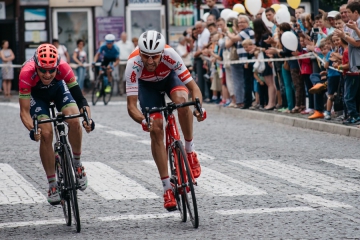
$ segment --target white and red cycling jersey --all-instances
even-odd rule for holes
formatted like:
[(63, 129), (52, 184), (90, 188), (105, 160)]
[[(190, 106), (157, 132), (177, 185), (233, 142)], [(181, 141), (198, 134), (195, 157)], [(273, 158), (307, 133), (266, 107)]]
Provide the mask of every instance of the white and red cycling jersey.
[(166, 45), (161, 57), (160, 63), (154, 72), (150, 72), (146, 70), (140, 56), (140, 51), (138, 47), (132, 52), (128, 59), (126, 68), (125, 72), (126, 86), (126, 90), (127, 96), (138, 95), (138, 79), (151, 82), (156, 82), (161, 81), (167, 77), (171, 73), (172, 69), (178, 76), (183, 83), (186, 84), (193, 80), (193, 79), (189, 71), (186, 67), (182, 59), (179, 55), (173, 48), (168, 45)]

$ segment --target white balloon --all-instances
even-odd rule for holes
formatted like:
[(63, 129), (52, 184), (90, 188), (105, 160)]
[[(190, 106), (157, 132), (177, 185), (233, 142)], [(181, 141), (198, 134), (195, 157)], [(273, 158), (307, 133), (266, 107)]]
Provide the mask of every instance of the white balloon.
[(206, 23), (207, 19), (207, 17), (211, 14), (209, 12), (205, 13), (202, 17), (202, 21), (203, 19)]
[(274, 25), (274, 23), (269, 21), (266, 17), (266, 15), (265, 10), (262, 14), (262, 19), (266, 26), (270, 28), (272, 28)]
[(288, 7), (284, 4), (280, 4), (280, 9), (284, 9), (288, 10)]
[(296, 35), (291, 31), (287, 31), (283, 33), (281, 37), (281, 42), (285, 48), (286, 48), (292, 51), (296, 51), (298, 47), (298, 39)]
[(228, 16), (228, 18), (226, 19), (233, 18), (237, 18), (239, 14), (238, 12), (234, 11), (232, 11)]
[(282, 8), (278, 10), (275, 16), (276, 22), (279, 24), (286, 22), (289, 23), (291, 19), (291, 17), (289, 11), (286, 9)]
[(221, 12), (220, 17), (221, 15), (221, 18), (225, 19), (226, 22), (228, 17), (228, 15), (233, 11), (230, 9), (223, 9)]
[(262, 1), (260, 0), (251, 0), (251, 3), (250, 0), (245, 0), (245, 4), (246, 8), (250, 14), (255, 15), (259, 12), (262, 6)]

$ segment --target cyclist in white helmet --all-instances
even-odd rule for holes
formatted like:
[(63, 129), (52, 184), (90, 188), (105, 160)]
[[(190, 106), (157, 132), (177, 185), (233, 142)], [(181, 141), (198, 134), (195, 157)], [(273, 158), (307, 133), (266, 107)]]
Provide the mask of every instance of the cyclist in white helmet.
[[(160, 33), (156, 31), (148, 31), (141, 34), (138, 41), (138, 46), (129, 57), (125, 72), (127, 99), (128, 113), (133, 120), (142, 125), (143, 130), (150, 132), (152, 154), (158, 169), (164, 189), (164, 207), (170, 211), (176, 209), (176, 201), (173, 192), (168, 173), (168, 167), (167, 156), (164, 142), (163, 117), (161, 113), (152, 113), (149, 130), (143, 114), (137, 107), (137, 102), (139, 99), (141, 109), (159, 107), (163, 106), (164, 98), (162, 92), (165, 92), (171, 100), (177, 104), (187, 102), (189, 91), (193, 99), (199, 98), (202, 103), (202, 95), (197, 85), (180, 57), (175, 50), (166, 44), (164, 36)], [(201, 171), (201, 167), (194, 149), (193, 138), (193, 113), (189, 107), (178, 109), (178, 117), (185, 140), (185, 148), (187, 155), (194, 177), (199, 178)], [(199, 113), (195, 112), (198, 121), (203, 121), (207, 115), (201, 117)]]
[[(97, 62), (98, 59), (101, 53), (103, 56), (103, 60), (100, 67), (104, 69), (108, 68), (107, 69), (110, 71), (107, 71), (107, 75), (109, 83), (105, 89), (106, 94), (111, 92), (111, 88), (110, 84), (112, 81), (112, 76), (111, 71), (119, 64), (120, 60), (119, 58), (120, 52), (119, 48), (114, 44), (114, 42), (116, 38), (113, 34), (107, 34), (105, 37), (105, 41), (103, 45), (100, 47), (98, 51), (94, 57), (94, 62)], [(109, 66), (109, 64), (115, 62), (113, 66)], [(103, 74), (102, 73), (101, 69), (100, 70), (99, 74)]]

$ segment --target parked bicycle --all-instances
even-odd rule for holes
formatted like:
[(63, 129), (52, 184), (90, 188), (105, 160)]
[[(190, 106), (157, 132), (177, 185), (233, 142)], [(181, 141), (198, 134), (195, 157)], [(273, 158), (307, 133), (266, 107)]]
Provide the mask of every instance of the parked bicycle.
[(77, 232), (81, 232), (81, 227), (80, 218), (77, 195), (77, 190), (80, 186), (76, 177), (77, 174), (82, 174), (77, 172), (74, 163), (71, 148), (68, 142), (67, 135), (65, 131), (65, 120), (74, 118), (83, 117), (87, 124), (89, 124), (88, 114), (85, 107), (83, 107), (83, 113), (70, 115), (65, 116), (63, 113), (59, 112), (55, 114), (55, 103), (50, 103), (51, 115), (51, 119), (38, 120), (35, 116), (33, 120), (35, 132), (37, 135), (38, 125), (40, 124), (53, 122), (56, 141), (54, 145), (54, 149), (60, 157), (55, 159), (55, 168), (61, 201), (60, 203), (62, 207), (67, 226), (71, 226), (72, 220), (71, 211), (73, 214)]
[(163, 112), (166, 120), (166, 125), (165, 129), (166, 135), (166, 146), (168, 157), (171, 176), (171, 181), (174, 186), (173, 190), (177, 203), (177, 207), (180, 212), (180, 215), (183, 222), (187, 222), (187, 213), (194, 228), (198, 228), (199, 222), (197, 203), (195, 194), (194, 185), (197, 185), (196, 179), (193, 176), (184, 148), (183, 144), (180, 139), (180, 135), (177, 126), (175, 117), (173, 113), (176, 109), (189, 106), (194, 105), (197, 111), (203, 116), (203, 113), (199, 99), (197, 98), (192, 102), (188, 102), (180, 104), (171, 103), (167, 103), (167, 106), (158, 108), (145, 108), (145, 117), (150, 129), (150, 113)]
[[(94, 87), (92, 93), (92, 103), (94, 107), (101, 97), (102, 98), (103, 98), (104, 105), (107, 105), (111, 99), (113, 91), (114, 81), (114, 77), (112, 77), (112, 81), (110, 83), (108, 78), (108, 74), (112, 74), (113, 68), (112, 63), (110, 63), (108, 67), (100, 66), (100, 70), (99, 73), (95, 78)], [(94, 67), (92, 68), (97, 67), (96, 63)], [(95, 70), (95, 74), (96, 76), (96, 71)]]

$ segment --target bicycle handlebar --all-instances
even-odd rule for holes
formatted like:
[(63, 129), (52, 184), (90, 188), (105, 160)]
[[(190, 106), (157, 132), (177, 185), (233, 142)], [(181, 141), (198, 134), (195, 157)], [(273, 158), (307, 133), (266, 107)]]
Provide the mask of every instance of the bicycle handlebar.
[(176, 104), (173, 102), (167, 103), (167, 106), (163, 107), (157, 107), (150, 109), (147, 106), (145, 109), (145, 117), (146, 121), (148, 124), (148, 128), (150, 128), (150, 115), (151, 113), (167, 111), (172, 111), (177, 109), (180, 108), (194, 105), (196, 109), (200, 114), (202, 117), (203, 115), (203, 113), (199, 98), (195, 98), (195, 101), (182, 103), (180, 104)]
[(81, 117), (83, 117), (87, 124), (88, 126), (89, 124), (89, 119), (86, 107), (83, 107), (83, 113), (69, 115), (65, 115), (62, 113), (61, 112), (57, 113), (56, 117), (42, 120), (38, 120), (36, 115), (34, 116), (33, 117), (33, 122), (35, 130), (35, 134), (38, 134), (38, 125), (40, 124), (54, 122), (62, 122), (67, 119), (71, 119)]

